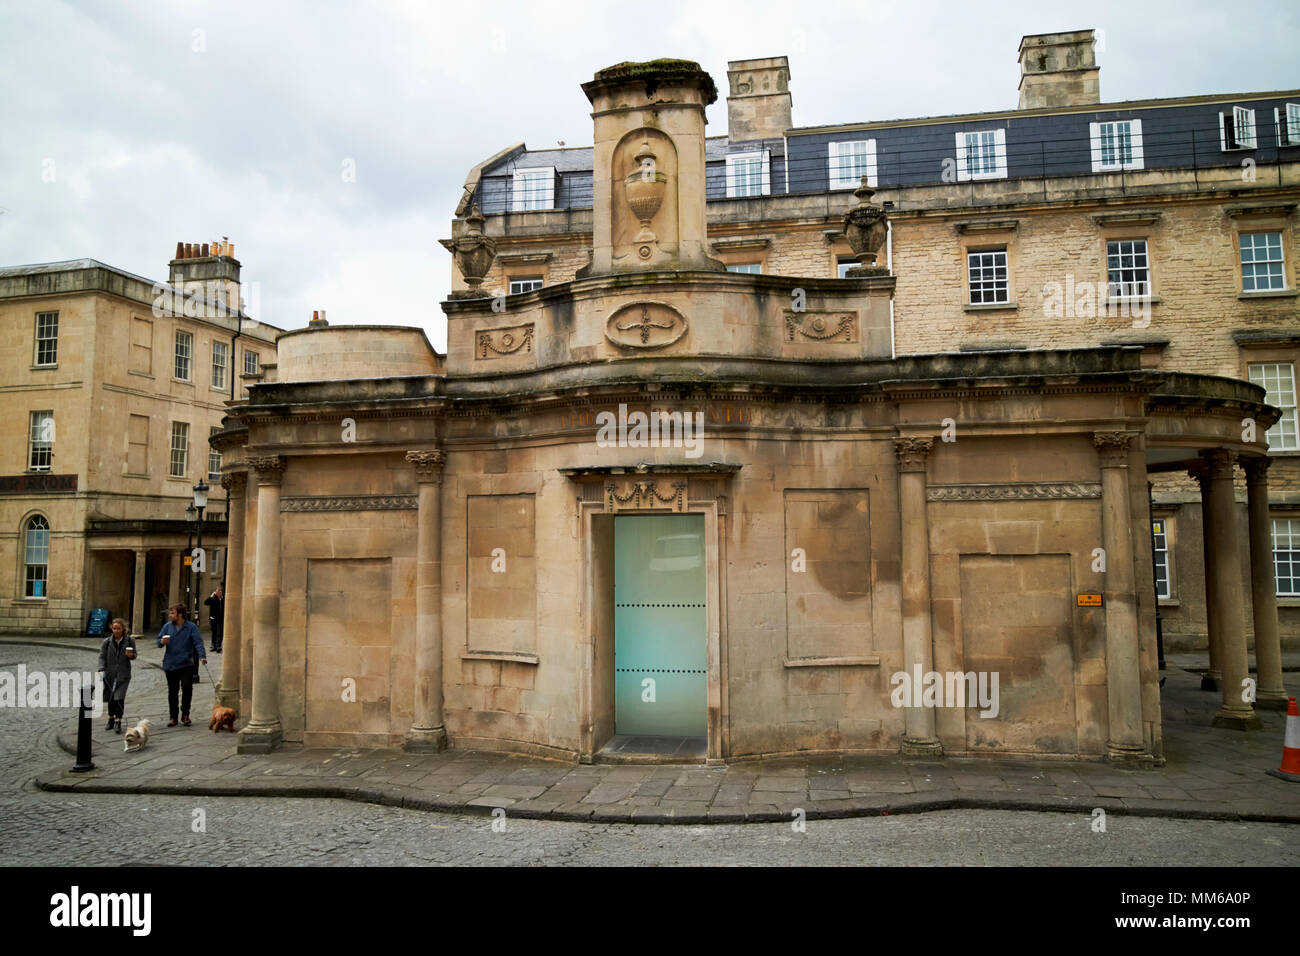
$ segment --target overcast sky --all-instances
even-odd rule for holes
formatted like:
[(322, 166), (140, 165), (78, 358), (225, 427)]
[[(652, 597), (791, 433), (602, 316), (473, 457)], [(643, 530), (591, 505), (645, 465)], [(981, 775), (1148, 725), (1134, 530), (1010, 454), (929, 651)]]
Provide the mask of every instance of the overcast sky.
[[(318, 307), (335, 323), (422, 325), (438, 349), (446, 345), (440, 303), (450, 286), (450, 258), (441, 247), (469, 168), (512, 142), (539, 147), (591, 144), (590, 105), (578, 86), (598, 69), (620, 61), (675, 57), (700, 61), (725, 97), (727, 60), (789, 55), (795, 124), (799, 126), (1012, 108), (1017, 104), (1017, 45), (1024, 34), (1091, 28), (1103, 32), (1099, 58), (1102, 101), (1300, 88), (1300, 3), (1280, 2), (1108, 2), (1074, 3), (789, 2), (538, 2), (374, 3), (105, 0), (0, 0), (0, 266), (89, 257), (152, 279), (164, 279), (177, 241), (204, 242), (228, 235), (256, 295), (247, 295), (254, 317), (288, 328), (302, 327)], [(709, 135), (726, 133), (724, 98), (709, 109)], [(356, 181), (342, 174), (350, 159)]]

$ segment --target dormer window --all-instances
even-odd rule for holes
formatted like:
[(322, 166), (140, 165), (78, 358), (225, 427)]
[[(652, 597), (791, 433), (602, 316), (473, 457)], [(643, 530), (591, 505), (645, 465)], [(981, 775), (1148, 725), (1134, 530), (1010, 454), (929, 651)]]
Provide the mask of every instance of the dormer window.
[(511, 212), (547, 210), (555, 208), (554, 196), (555, 190), (555, 169), (551, 167), (522, 168), (514, 172)]
[(857, 189), (861, 184), (861, 177), (866, 174), (870, 186), (877, 186), (877, 172), (875, 139), (833, 142), (828, 143), (829, 159), (829, 189)]
[(1007, 166), (1005, 136), (1005, 128), (967, 132), (956, 133), (957, 181), (1007, 178)]
[(1278, 146), (1291, 146), (1300, 145), (1300, 103), (1287, 103), (1283, 108), (1275, 108), (1274, 112), (1275, 126)]
[(764, 195), (770, 195), (770, 154), (768, 150), (757, 150), (731, 154), (726, 157), (726, 193), (728, 198), (735, 198)]
[(1143, 168), (1141, 120), (1117, 120), (1090, 124), (1090, 142), (1093, 173)]
[(1225, 151), (1243, 149), (1253, 149), (1257, 147), (1254, 110), (1234, 106), (1231, 112), (1219, 114), (1221, 149)]

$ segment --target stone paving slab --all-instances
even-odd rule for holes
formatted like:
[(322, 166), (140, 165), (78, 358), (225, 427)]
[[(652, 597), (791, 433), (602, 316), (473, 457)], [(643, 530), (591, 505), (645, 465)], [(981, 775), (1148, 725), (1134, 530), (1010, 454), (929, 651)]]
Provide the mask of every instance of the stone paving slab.
[[(148, 715), (155, 726), (148, 746), (138, 753), (123, 754), (121, 737), (92, 724), (96, 769), (83, 775), (56, 768), (36, 778), (41, 789), (80, 793), (147, 793), (204, 796), (333, 797), (421, 810), (485, 814), (502, 807), (512, 817), (580, 821), (689, 824), (790, 821), (801, 810), (809, 820), (961, 809), (997, 809), (1089, 813), (1098, 806), (1108, 813), (1163, 817), (1300, 823), (1300, 786), (1264, 774), (1280, 762), (1285, 714), (1261, 710), (1264, 731), (1250, 733), (1210, 727), (1220, 697), (1200, 690), (1198, 671), (1171, 660), (1163, 695), (1166, 767), (1134, 771), (1095, 761), (961, 757), (919, 760), (897, 756), (823, 755), (738, 761), (722, 767), (643, 765), (577, 765), (536, 757), (467, 750), (421, 755), (385, 750), (287, 748), (265, 755), (237, 754), (231, 734), (213, 735), (198, 718), (192, 727), (166, 728), (165, 689), (128, 697), (126, 725)], [(201, 717), (211, 708), (212, 688), (206, 679), (195, 690), (194, 716)], [(75, 753), (75, 725), (58, 736), (67, 752)], [(141, 664), (149, 667), (162, 652), (142, 643)], [(209, 659), (216, 675), (220, 657)]]

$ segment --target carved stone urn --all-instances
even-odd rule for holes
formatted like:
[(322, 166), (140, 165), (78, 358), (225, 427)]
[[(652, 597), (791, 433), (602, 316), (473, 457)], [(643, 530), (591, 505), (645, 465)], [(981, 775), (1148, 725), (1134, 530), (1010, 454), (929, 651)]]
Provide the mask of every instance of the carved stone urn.
[(637, 166), (625, 179), (625, 192), (627, 203), (642, 226), (634, 242), (641, 243), (653, 242), (658, 239), (650, 228), (651, 221), (660, 208), (666, 193), (667, 175), (656, 169), (656, 156), (651, 149), (648, 142), (644, 142), (635, 158)]
[(858, 258), (860, 265), (848, 271), (847, 276), (854, 276), (884, 274), (886, 270), (876, 266), (877, 252), (885, 241), (887, 233), (887, 214), (881, 206), (870, 201), (875, 191), (868, 184), (868, 177), (863, 175), (861, 186), (853, 192), (859, 203), (844, 215), (845, 237), (854, 253)]
[(457, 265), (469, 289), (452, 293), (451, 298), (470, 298), (487, 297), (480, 287), (495, 258), (496, 252), (496, 241), (483, 233), (482, 228), (485, 220), (476, 204), (466, 219), (467, 228), (465, 232), (450, 241), (449, 245)]

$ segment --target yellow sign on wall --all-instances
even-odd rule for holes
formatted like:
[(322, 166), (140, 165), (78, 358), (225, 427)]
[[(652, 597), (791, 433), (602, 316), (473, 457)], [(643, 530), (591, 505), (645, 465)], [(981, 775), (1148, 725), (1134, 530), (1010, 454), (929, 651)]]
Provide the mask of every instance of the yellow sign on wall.
[(1099, 593), (1082, 593), (1077, 595), (1077, 606), (1084, 607), (1102, 607), (1102, 595)]

